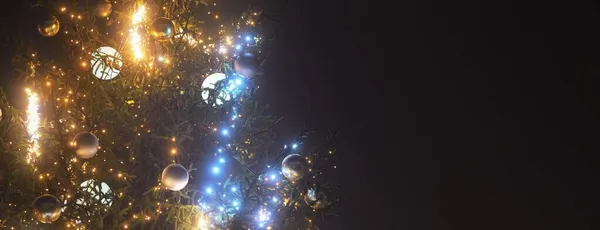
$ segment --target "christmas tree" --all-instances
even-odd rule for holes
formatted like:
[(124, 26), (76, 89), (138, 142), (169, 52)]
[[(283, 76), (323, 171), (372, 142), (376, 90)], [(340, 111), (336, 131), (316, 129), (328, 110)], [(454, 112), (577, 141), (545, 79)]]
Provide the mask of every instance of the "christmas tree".
[(64, 41), (65, 48), (56, 61), (40, 59), (36, 52), (24, 51), (14, 57), (14, 67), (25, 85), (22, 92), (26, 107), (12, 105), (7, 95), (0, 91), (0, 227), (20, 229), (317, 229), (316, 222), (335, 210), (334, 184), (323, 179), (324, 171), (334, 168), (335, 150), (328, 145), (333, 133), (320, 143), (307, 142), (311, 130), (302, 128), (297, 140), (287, 140), (285, 146), (273, 146), (275, 135), (272, 128), (280, 119), (268, 115), (268, 108), (254, 100), (269, 39), (261, 25), (265, 18), (260, 11), (237, 12), (231, 21), (216, 12), (216, 2), (189, 0), (151, 0), (50, 1), (32, 6), (40, 36), (58, 38)]

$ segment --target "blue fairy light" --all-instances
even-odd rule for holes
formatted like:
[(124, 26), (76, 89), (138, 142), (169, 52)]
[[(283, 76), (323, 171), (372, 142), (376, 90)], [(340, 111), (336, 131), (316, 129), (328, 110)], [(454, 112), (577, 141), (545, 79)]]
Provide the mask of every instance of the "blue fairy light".
[(247, 42), (250, 42), (252, 38), (250, 37), (252, 36), (246, 36), (245, 39)]
[(227, 129), (223, 129), (222, 132), (223, 135), (228, 135), (229, 134), (229, 130)]
[(276, 179), (276, 175), (275, 174), (271, 174), (270, 177), (271, 180), (275, 180)]
[(220, 158), (219, 161), (221, 163), (225, 163), (225, 159), (224, 158)]
[(232, 187), (231, 190), (232, 192), (236, 192), (237, 190), (237, 188), (236, 187)]
[(220, 153), (223, 151), (220, 147), (218, 150), (219, 154)]
[(237, 207), (238, 205), (239, 207), (239, 202), (238, 201), (234, 201), (232, 202), (233, 206)]
[(206, 188), (206, 192), (209, 194), (212, 194), (213, 190), (211, 187), (207, 187), (209, 188)]
[(261, 208), (258, 212), (256, 219), (260, 227), (263, 227), (267, 221), (268, 222), (270, 219), (270, 217), (271, 213), (266, 210), (265, 208)]
[(241, 45), (239, 44), (238, 43), (235, 47), (236, 50), (240, 50), (241, 49)]
[(210, 206), (208, 204), (204, 203), (203, 202), (200, 206), (204, 209), (206, 210), (210, 209)]
[(292, 145), (293, 150), (294, 149), (296, 149), (298, 145), (295, 143)]
[(277, 203), (278, 201), (277, 197), (273, 197), (272, 199), (273, 203)]
[(214, 174), (218, 174), (220, 171), (220, 169), (219, 168), (215, 166), (216, 167), (213, 167), (212, 171)]

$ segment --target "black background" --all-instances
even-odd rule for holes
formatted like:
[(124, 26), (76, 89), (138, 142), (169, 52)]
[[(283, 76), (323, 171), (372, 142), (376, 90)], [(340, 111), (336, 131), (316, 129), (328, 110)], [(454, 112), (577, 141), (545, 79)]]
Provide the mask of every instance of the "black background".
[[(505, 1), (491, 3), (480, 1), (397, 1), (392, 5), (380, 5), (368, 2), (294, 0), (268, 2), (268, 9), (280, 23), (275, 26), (277, 36), (261, 87), (263, 91), (260, 100), (273, 105), (274, 114), (286, 117), (279, 129), (283, 140), (294, 137), (300, 125), (309, 122), (318, 129), (341, 128), (336, 148), (343, 159), (340, 165), (342, 195), (341, 217), (335, 219), (324, 229), (593, 229), (597, 223), (600, 190), (598, 186), (598, 126), (600, 46), (598, 4), (592, 1), (537, 2)], [(23, 7), (21, 11), (7, 6), (2, 13), (4, 31), (36, 30)], [(10, 47), (3, 46), (2, 73), (4, 83), (9, 77)]]

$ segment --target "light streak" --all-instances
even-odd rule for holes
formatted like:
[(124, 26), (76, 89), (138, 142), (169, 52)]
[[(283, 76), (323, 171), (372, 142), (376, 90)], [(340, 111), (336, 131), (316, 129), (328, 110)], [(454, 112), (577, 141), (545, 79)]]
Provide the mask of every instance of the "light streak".
[(132, 48), (133, 53), (136, 60), (143, 59), (144, 55), (142, 47), (142, 38), (140, 34), (138, 33), (138, 29), (139, 25), (143, 22), (145, 16), (146, 10), (144, 5), (140, 5), (137, 9), (132, 16), (132, 27), (130, 30), (130, 36)]
[(33, 92), (29, 89), (25, 89), (28, 95), (29, 102), (27, 110), (27, 131), (29, 135), (30, 140), (29, 141), (31, 145), (28, 149), (27, 162), (29, 164), (36, 158), (40, 156), (40, 147), (38, 142), (40, 137), (38, 130), (40, 124), (39, 103), (39, 99), (37, 93)]

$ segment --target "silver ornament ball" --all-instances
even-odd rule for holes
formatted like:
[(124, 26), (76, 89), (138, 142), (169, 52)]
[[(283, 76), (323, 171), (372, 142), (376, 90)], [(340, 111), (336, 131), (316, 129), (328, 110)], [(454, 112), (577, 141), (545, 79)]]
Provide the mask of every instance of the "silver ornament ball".
[(259, 63), (257, 57), (253, 54), (249, 53), (245, 53), (238, 56), (234, 62), (234, 69), (237, 73), (243, 77), (253, 77), (255, 76), (258, 69)]
[(74, 139), (73, 142), (77, 156), (83, 159), (88, 159), (92, 157), (97, 153), (99, 144), (98, 138), (93, 134), (88, 132), (84, 132), (77, 134)]
[(188, 184), (189, 178), (189, 174), (186, 168), (179, 164), (171, 164), (164, 169), (161, 176), (161, 181), (164, 186), (168, 189), (174, 191), (178, 191), (184, 188)]
[(59, 218), (61, 214), (61, 210), (62, 206), (59, 200), (54, 196), (47, 194), (37, 197), (32, 205), (33, 213), (34, 218), (40, 222), (46, 224), (55, 222)]
[(317, 189), (312, 188), (308, 189), (307, 193), (304, 197), (304, 200), (308, 206), (314, 209), (319, 209), (324, 208), (327, 204), (327, 198), (326, 194), (318, 189)]
[(296, 181), (300, 180), (304, 178), (308, 175), (308, 164), (304, 157), (303, 157), (298, 154), (291, 154), (284, 158), (282, 162), (282, 172), (285, 177), (291, 181)]
[(41, 18), (37, 24), (38, 31), (42, 36), (46, 37), (50, 37), (54, 36), (59, 32), (60, 28), (60, 23), (58, 19), (54, 16), (50, 15), (46, 15)]
[(160, 41), (166, 41), (170, 39), (174, 36), (175, 32), (175, 26), (173, 22), (169, 19), (164, 17), (160, 17), (160, 18), (155, 19), (152, 23), (150, 30), (151, 35), (157, 40)]

